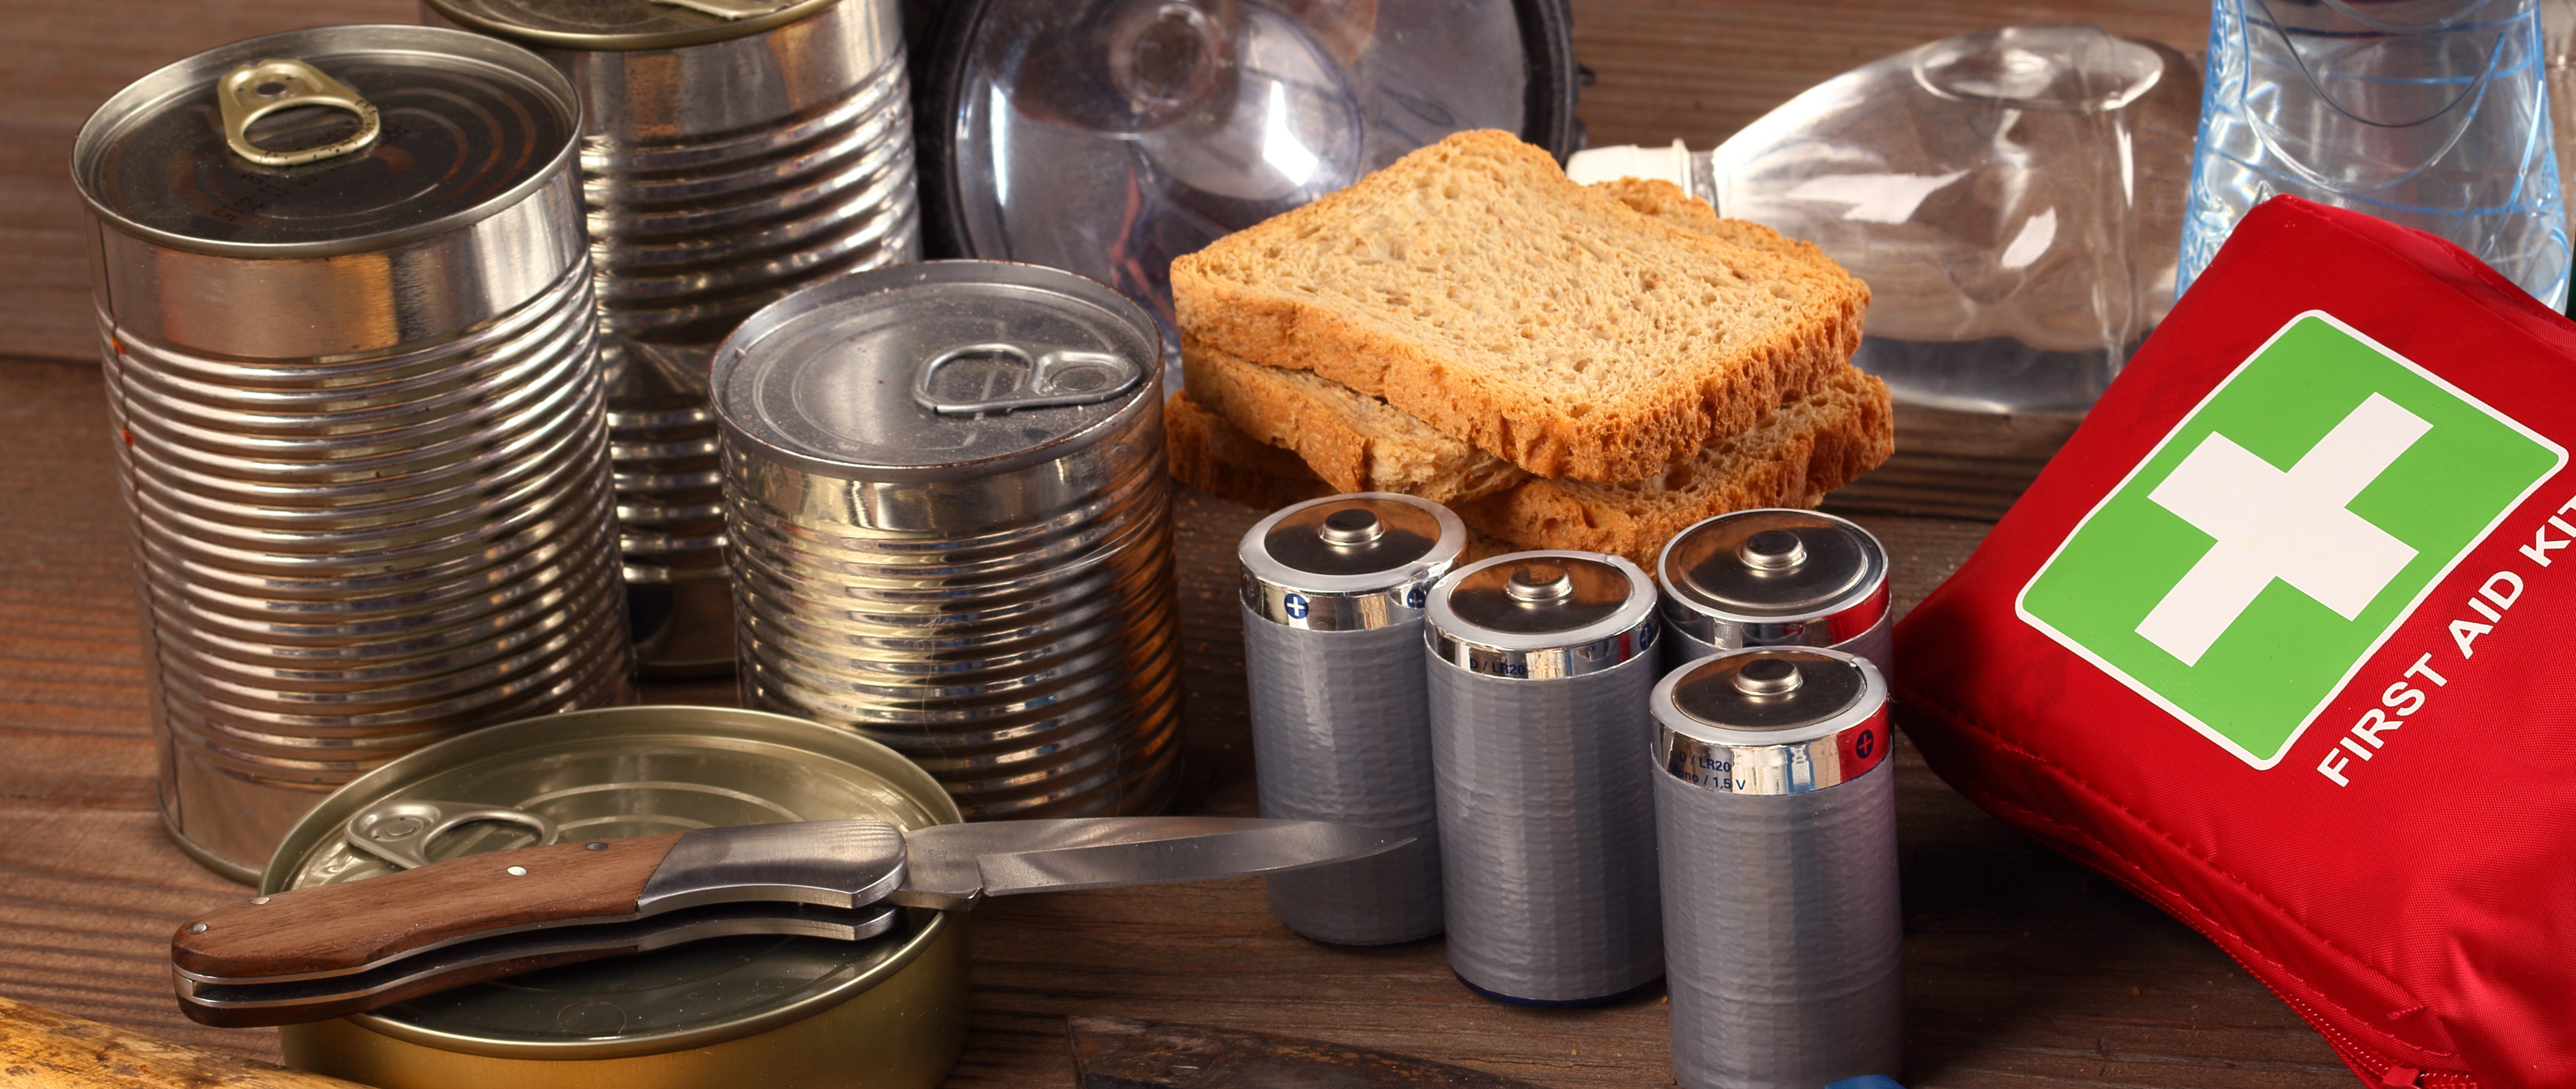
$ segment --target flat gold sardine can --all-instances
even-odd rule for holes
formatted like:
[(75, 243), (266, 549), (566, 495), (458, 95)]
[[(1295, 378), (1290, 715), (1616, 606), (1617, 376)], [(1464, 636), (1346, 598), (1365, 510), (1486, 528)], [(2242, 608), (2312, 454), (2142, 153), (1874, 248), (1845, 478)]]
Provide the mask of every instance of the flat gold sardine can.
[[(288, 1065), (388, 1089), (612, 1087), (619, 1089), (929, 1088), (941, 1080), (963, 1050), (967, 1010), (966, 943), (961, 921), (937, 911), (909, 910), (891, 933), (854, 942), (815, 937), (733, 936), (520, 975), (418, 998), (347, 1019), (283, 1026), (280, 1037)], [(399, 758), (332, 795), (290, 833), (261, 879), (263, 893), (375, 876), (393, 866), (345, 841), (350, 819), (391, 801), (431, 801), (522, 810), (554, 822), (557, 842), (653, 835), (696, 828), (812, 819), (875, 818), (911, 828), (959, 821), (959, 811), (935, 779), (899, 754), (851, 733), (788, 716), (728, 708), (668, 706), (574, 712), (494, 726)], [(538, 834), (523, 824), (496, 821), (461, 825), (424, 849), (431, 860), (533, 844)]]

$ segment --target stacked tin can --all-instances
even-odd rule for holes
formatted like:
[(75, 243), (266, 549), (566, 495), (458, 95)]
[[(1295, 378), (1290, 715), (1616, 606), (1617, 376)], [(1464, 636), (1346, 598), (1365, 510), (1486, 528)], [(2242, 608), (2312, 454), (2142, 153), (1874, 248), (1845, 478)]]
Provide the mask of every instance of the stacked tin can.
[(1903, 997), (1893, 774), (1885, 682), (1869, 661), (1831, 649), (1765, 648), (1723, 653), (1669, 673), (1655, 688), (1652, 707), (1658, 727), (1654, 775), (1675, 1075), (1683, 1089), (1809, 1089), (1851, 1077), (1900, 1073)]
[(1239, 547), (1249, 704), (1261, 811), (1265, 817), (1333, 821), (1411, 835), (1414, 843), (1356, 862), (1270, 876), (1267, 887), (1274, 914), (1293, 931), (1317, 940), (1341, 944), (1385, 944), (1427, 937), (1441, 931), (1443, 911), (1421, 614), (1432, 584), (1451, 569), (1465, 545), (1465, 527), (1456, 515), (1434, 502), (1392, 493), (1360, 493), (1308, 501), (1276, 512), (1249, 529)]
[(626, 578), (631, 588), (640, 657), (648, 674), (720, 674), (734, 662), (725, 572), (717, 426), (709, 405), (708, 366), (716, 347), (743, 317), (807, 284), (917, 257), (919, 232), (904, 53), (896, 0), (424, 0), (429, 17), (531, 47), (571, 78), (586, 109), (581, 168), (599, 304)]
[(1892, 646), (1887, 553), (1871, 533), (1844, 519), (1803, 509), (1757, 509), (1716, 516), (1691, 526), (1668, 542), (1657, 562), (1667, 634), (1663, 653), (1665, 670), (1726, 650), (1756, 646), (1814, 646), (1847, 651), (1887, 668)]
[(1430, 715), (1443, 871), (1448, 959), (1459, 979), (1489, 997), (1526, 1004), (1569, 1005), (1609, 1000), (1653, 981), (1663, 970), (1651, 770), (1644, 757), (1653, 739), (1645, 700), (1656, 681), (1655, 589), (1643, 570), (1619, 557), (1579, 552), (1527, 552), (1498, 557), (1459, 570), (1435, 586), (1426, 607)]
[(714, 407), (723, 426), (726, 497), (744, 703), (853, 729), (918, 761), (945, 784), (968, 818), (1135, 813), (1164, 807), (1175, 784), (1178, 680), (1168, 481), (1164, 471), (1159, 333), (1144, 310), (1108, 287), (1057, 269), (959, 260), (861, 272), (796, 294), (747, 320), (714, 360)]
[(174, 836), (202, 862), (247, 881), (303, 810), (364, 770), (477, 724), (626, 699), (631, 662), (619, 596), (590, 284), (573, 164), (581, 110), (564, 78), (524, 50), (471, 35), (421, 27), (349, 26), (270, 35), (209, 51), (146, 76), (103, 105), (78, 137), (74, 173), (95, 214), (105, 372), (141, 588), (151, 711), (161, 732), (160, 803)]

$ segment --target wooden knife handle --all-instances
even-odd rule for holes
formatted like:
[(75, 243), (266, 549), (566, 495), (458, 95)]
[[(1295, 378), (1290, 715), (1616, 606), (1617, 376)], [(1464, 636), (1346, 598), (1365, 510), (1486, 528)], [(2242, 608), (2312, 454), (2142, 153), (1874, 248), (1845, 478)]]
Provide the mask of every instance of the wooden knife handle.
[(172, 961), (177, 968), (194, 976), (231, 981), (354, 971), (387, 958), (465, 936), (539, 923), (632, 916), (652, 875), (685, 832), (650, 837), (574, 843), (466, 856), (395, 874), (280, 893), (222, 907), (182, 924), (172, 938)]

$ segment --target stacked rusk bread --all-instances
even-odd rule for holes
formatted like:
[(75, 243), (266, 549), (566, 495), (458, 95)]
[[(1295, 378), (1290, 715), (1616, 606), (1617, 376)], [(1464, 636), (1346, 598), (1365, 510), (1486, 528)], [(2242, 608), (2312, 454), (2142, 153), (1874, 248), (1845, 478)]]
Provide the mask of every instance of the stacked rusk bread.
[(1421, 149), (1346, 189), (1177, 259), (1172, 269), (1187, 381), (1166, 415), (1174, 476), (1188, 485), (1263, 507), (1336, 491), (1395, 491), (1449, 504), (1475, 530), (1523, 547), (1608, 551), (1646, 565), (1675, 532), (1711, 515), (1758, 506), (1806, 506), (1889, 457), (1894, 427), (1886, 385), (1851, 366), (1869, 290), (1812, 246), (1746, 222), (1725, 220), (1669, 183), (1626, 180), (1587, 187), (1569, 181), (1548, 154), (1500, 131), (1476, 131)]

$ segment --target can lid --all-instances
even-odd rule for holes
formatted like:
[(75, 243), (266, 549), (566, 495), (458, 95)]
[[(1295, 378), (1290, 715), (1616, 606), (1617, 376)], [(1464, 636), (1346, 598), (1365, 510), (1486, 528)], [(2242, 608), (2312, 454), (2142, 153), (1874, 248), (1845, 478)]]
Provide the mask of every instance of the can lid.
[(1392, 493), (1354, 493), (1306, 501), (1275, 512), (1249, 529), (1237, 550), (1245, 575), (1244, 604), (1265, 618), (1288, 626), (1321, 630), (1343, 630), (1386, 626), (1417, 618), (1433, 583), (1452, 568), (1466, 543), (1464, 522), (1442, 505), (1416, 497)]
[(1659, 757), (1669, 774), (1721, 792), (1767, 794), (1807, 792), (1851, 780), (1883, 761), (1888, 747), (1885, 680), (1869, 661), (1840, 651), (1801, 647), (1762, 647), (1726, 652), (1677, 669), (1658, 682), (1650, 703), (1660, 728)]
[(560, 73), (523, 49), (466, 32), (419, 26), (361, 25), (290, 31), (229, 44), (162, 68), (113, 95), (84, 125), (72, 155), (75, 182), (95, 212), (117, 228), (172, 248), (242, 257), (312, 257), (378, 249), (455, 229), (515, 205), (571, 163), (582, 116), (574, 90)]
[(937, 261), (858, 272), (798, 291), (754, 314), (725, 341), (712, 363), (713, 405), (728, 436), (767, 457), (818, 474), (847, 479), (941, 480), (987, 475), (1071, 455), (1117, 430), (1114, 420), (1158, 404), (1162, 356), (1158, 331), (1141, 308), (1110, 288), (1078, 275), (1038, 266), (994, 261)]
[(1685, 608), (1727, 619), (1775, 620), (1824, 616), (1865, 601), (1886, 582), (1886, 554), (1871, 534), (1846, 520), (1810, 511), (1783, 509), (1739, 511), (1705, 520), (1683, 531), (1668, 543), (1659, 561), (1660, 582)]
[(840, 0), (423, 0), (437, 15), (474, 30), (535, 46), (594, 51), (665, 50), (747, 36), (801, 19)]
[(1443, 580), (1433, 589), (1426, 607), (1427, 641), (1437, 656), (1475, 672), (1529, 680), (1573, 676), (1613, 668), (1652, 649), (1656, 634), (1653, 585), (1642, 570), (1626, 559), (1604, 554), (1564, 551), (1536, 551), (1497, 556), (1465, 568)]
[[(957, 811), (933, 778), (896, 753), (847, 732), (775, 714), (713, 707), (638, 707), (567, 713), (493, 726), (400, 757), (332, 794), (291, 830), (261, 879), (263, 893), (368, 877), (391, 870), (379, 852), (354, 846), (350, 822), (391, 802), (435, 800), (453, 808), (518, 810), (545, 820), (471, 822), (424, 846), (429, 860), (528, 845), (550, 821), (559, 842), (642, 836), (704, 827), (868, 816), (910, 828), (957, 821)], [(941, 912), (909, 912), (889, 935), (853, 942), (819, 937), (733, 936), (535, 972), (415, 998), (352, 1019), (371, 1031), (443, 1050), (512, 1058), (600, 1059), (704, 1047), (797, 1020), (853, 997), (907, 964), (946, 924)]]

